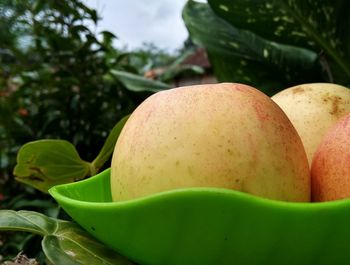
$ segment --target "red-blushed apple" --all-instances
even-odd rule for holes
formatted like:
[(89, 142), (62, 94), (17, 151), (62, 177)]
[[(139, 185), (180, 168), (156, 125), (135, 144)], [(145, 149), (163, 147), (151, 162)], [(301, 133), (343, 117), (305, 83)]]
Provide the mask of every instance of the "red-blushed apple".
[(222, 83), (175, 88), (154, 94), (144, 101), (132, 114), (125, 125), (115, 146), (111, 167), (111, 188), (113, 200), (118, 201), (132, 199), (164, 191), (189, 187), (215, 187), (232, 189), (271, 199), (290, 201), (310, 201), (310, 174), (307, 158), (300, 138), (292, 124), (282, 110), (267, 96), (255, 88), (240, 84)]
[(311, 83), (309, 84), (303, 84), (288, 88), (276, 94), (272, 98), (283, 110), (287, 115), (298, 132), (303, 142), (310, 166), (315, 151), (327, 129), (342, 117), (350, 112), (350, 89), (339, 85), (328, 83)]
[(328, 130), (317, 149), (314, 156), (311, 169), (312, 187), (312, 201), (328, 201), (346, 198), (350, 198), (350, 113), (340, 120)]

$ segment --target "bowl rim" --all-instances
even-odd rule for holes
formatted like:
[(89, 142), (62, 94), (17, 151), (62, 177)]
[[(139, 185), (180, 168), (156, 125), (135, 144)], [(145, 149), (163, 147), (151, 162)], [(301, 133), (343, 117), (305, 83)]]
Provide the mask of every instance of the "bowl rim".
[(168, 198), (180, 197), (203, 196), (224, 196), (230, 199), (237, 199), (256, 204), (260, 204), (268, 207), (287, 208), (301, 210), (311, 210), (309, 209), (317, 210), (321, 209), (323, 210), (327, 209), (331, 210), (335, 208), (350, 206), (350, 198), (336, 200), (324, 202), (298, 202), (284, 201), (266, 198), (240, 191), (225, 188), (211, 187), (202, 187), (180, 188), (156, 193), (133, 199), (120, 201), (96, 202), (76, 199), (62, 194), (61, 190), (64, 189), (74, 187), (79, 189), (81, 185), (91, 184), (90, 182), (100, 181), (100, 179), (108, 177), (106, 175), (110, 176), (110, 168), (107, 169), (86, 179), (71, 183), (55, 185), (48, 190), (49, 194), (56, 199), (69, 204), (73, 204), (85, 207), (91, 207), (96, 206), (105, 208), (124, 207), (129, 207), (132, 205), (140, 205), (154, 202)]

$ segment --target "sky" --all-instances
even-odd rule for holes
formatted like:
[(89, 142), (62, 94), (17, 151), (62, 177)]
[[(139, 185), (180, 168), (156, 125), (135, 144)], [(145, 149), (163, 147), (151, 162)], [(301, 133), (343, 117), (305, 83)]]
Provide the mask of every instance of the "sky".
[(144, 43), (153, 43), (159, 48), (164, 49), (170, 52), (173, 52), (180, 48), (188, 36), (188, 33), (181, 16), (182, 9), (187, 0), (84, 0), (87, 5), (97, 10), (102, 19), (99, 23), (97, 31), (107, 30), (115, 34), (119, 39), (115, 42), (116, 46), (131, 49), (139, 48)]

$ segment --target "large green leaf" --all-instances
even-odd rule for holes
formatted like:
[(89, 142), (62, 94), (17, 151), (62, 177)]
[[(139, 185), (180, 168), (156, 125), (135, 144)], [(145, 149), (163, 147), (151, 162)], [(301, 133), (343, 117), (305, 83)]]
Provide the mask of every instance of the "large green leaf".
[(24, 231), (44, 236), (48, 234), (54, 233), (56, 226), (55, 228), (56, 223), (53, 219), (46, 216), (42, 214), (39, 214), (35, 212), (27, 211), (18, 211), (18, 212), (11, 210), (0, 210), (0, 230)]
[(114, 265), (131, 265), (132, 263), (122, 256), (106, 247), (101, 243), (92, 238), (87, 232), (74, 223), (66, 221), (50, 218), (40, 213), (28, 211), (24, 211), (0, 210), (0, 231), (23, 231), (41, 235), (43, 237), (42, 244), (43, 251), (50, 262), (55, 265), (86, 265), (84, 264), (95, 265), (107, 264)]
[(171, 88), (170, 87), (170, 86), (162, 82), (149, 79), (142, 77), (142, 76), (126, 72), (115, 70), (111, 70), (111, 74), (115, 77), (128, 89), (135, 92), (157, 92)]
[(324, 53), (336, 81), (341, 82), (350, 81), (350, 18), (349, 14), (350, 6), (350, 1), (346, 0), (256, 0), (242, 0), (238, 1), (224, 0), (208, 0), (208, 2), (216, 14), (227, 21), (232, 25), (238, 28), (248, 30), (268, 39), (281, 43), (293, 45), (310, 49), (318, 53)]
[(75, 148), (71, 143), (63, 140), (40, 140), (38, 141), (30, 142), (22, 146), (17, 155), (17, 164), (14, 169), (14, 174), (17, 180), (32, 186), (44, 192), (46, 192), (51, 187), (55, 185), (74, 181), (86, 177), (89, 173), (91, 168), (90, 163), (82, 160)]
[(208, 50), (210, 60), (214, 68), (215, 73), (219, 81), (231, 81), (249, 84), (258, 87), (268, 94), (272, 94), (284, 87), (296, 84), (301, 81), (306, 82), (311, 80), (320, 73), (320, 69), (316, 68), (317, 54), (310, 50), (277, 43), (263, 38), (249, 31), (237, 29), (216, 15), (207, 4), (199, 3), (190, 0), (186, 5), (183, 11), (183, 18), (193, 40), (204, 47)]
[(97, 157), (96, 157), (92, 163), (92, 165), (95, 169), (96, 173), (110, 157), (114, 150), (114, 147), (116, 143), (120, 133), (122, 129), (129, 117), (129, 115), (127, 115), (127, 116), (121, 119), (114, 127), (107, 138), (102, 148)]

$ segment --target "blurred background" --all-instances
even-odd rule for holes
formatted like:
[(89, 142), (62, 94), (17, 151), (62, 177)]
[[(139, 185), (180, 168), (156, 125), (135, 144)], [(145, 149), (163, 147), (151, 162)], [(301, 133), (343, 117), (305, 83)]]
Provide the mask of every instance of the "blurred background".
[[(198, 1), (146, 0), (111, 1), (103, 0), (0, 0), (0, 209), (24, 209), (38, 211), (54, 217), (67, 218), (48, 195), (16, 181), (13, 172), (18, 151), (26, 143), (41, 139), (63, 139), (73, 144), (84, 161), (92, 161), (99, 152), (112, 128), (121, 118), (130, 113), (147, 97), (158, 91), (179, 86), (220, 82), (238, 82), (254, 86), (270, 96), (283, 89), (298, 84), (314, 82), (329, 82), (350, 86), (350, 1), (342, 0), (289, 1), (283, 4), (273, 1), (244, 0), (239, 1), (219, 0)], [(36, 236), (7, 232), (0, 234), (0, 261), (23, 251), (30, 256), (41, 258), (40, 241)], [(107, 161), (103, 168), (109, 167)]]
[(135, 0), (120, 2), (122, 1), (92, 0), (85, 0), (86, 5), (97, 10), (102, 17), (97, 26), (97, 31), (104, 30), (108, 30), (119, 37), (114, 41), (114, 45), (119, 48), (127, 48), (130, 50), (138, 49), (147, 43), (155, 45), (158, 49), (163, 49), (170, 53), (174, 53), (181, 48), (188, 37), (188, 33), (181, 15), (182, 10), (187, 0), (182, 0), (174, 1), (168, 0), (156, 1), (158, 0), (142, 1)]

